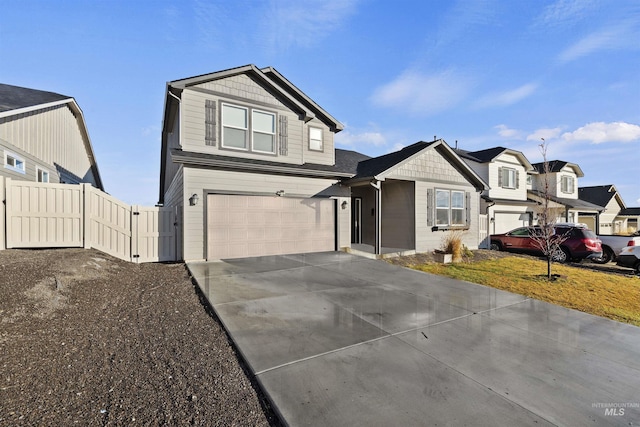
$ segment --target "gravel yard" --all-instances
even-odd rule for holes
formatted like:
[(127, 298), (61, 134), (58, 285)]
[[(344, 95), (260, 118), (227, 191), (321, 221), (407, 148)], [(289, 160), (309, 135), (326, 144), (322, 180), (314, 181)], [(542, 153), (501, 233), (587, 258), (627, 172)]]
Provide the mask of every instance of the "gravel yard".
[(95, 250), (72, 249), (42, 250), (0, 250), (0, 425), (190, 425), (259, 426), (278, 425), (277, 418), (257, 386), (247, 375), (217, 318), (202, 301), (196, 286), (189, 279), (184, 264), (135, 264), (118, 260)]

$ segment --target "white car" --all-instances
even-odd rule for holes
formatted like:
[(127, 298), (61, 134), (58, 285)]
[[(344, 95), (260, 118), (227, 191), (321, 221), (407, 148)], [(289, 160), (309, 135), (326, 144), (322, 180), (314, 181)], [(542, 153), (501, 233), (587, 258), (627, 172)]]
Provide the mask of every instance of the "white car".
[(636, 274), (640, 274), (640, 246), (628, 246), (623, 248), (617, 257), (617, 264), (620, 266), (632, 268), (635, 270)]

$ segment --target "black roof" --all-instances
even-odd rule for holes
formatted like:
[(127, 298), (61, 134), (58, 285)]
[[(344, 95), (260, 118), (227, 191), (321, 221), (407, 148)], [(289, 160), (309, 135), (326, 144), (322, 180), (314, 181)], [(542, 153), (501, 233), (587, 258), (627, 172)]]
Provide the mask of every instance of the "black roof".
[[(549, 168), (551, 173), (560, 172), (569, 162), (557, 160), (547, 162), (549, 163)], [(538, 163), (532, 164), (535, 170), (539, 172), (540, 173), (544, 173), (544, 162), (540, 162)]]
[[(581, 199), (574, 199), (558, 197), (549, 194), (549, 200), (558, 203), (562, 204), (570, 208), (579, 209), (583, 209), (591, 211), (596, 211), (601, 212), (603, 209), (603, 207), (589, 202)], [(545, 194), (541, 191), (535, 190), (529, 190), (528, 193), (543, 198)]]
[(34, 106), (67, 99), (70, 99), (71, 97), (55, 93), (4, 84), (0, 84), (0, 112), (3, 112), (28, 107)]
[(502, 147), (494, 147), (488, 149), (480, 150), (471, 152), (466, 150), (458, 149), (454, 150), (457, 154), (464, 158), (474, 161), (478, 162), (483, 163), (489, 162), (504, 152), (508, 148)]
[(613, 185), (599, 185), (601, 186), (579, 187), (578, 190), (578, 194), (579, 198), (588, 202), (604, 207), (609, 203), (616, 193), (615, 189)]
[(640, 207), (631, 207), (627, 208), (621, 209), (618, 215), (621, 216), (640, 216)]
[(354, 179), (365, 177), (371, 177), (379, 174), (387, 170), (436, 142), (437, 141), (428, 142), (420, 141), (397, 151), (381, 156), (362, 161), (357, 166), (357, 173)]

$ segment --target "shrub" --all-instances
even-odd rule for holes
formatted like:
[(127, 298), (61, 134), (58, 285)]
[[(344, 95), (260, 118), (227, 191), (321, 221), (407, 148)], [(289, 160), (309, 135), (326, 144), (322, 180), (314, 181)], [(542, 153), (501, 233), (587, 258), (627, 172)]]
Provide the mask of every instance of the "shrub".
[(459, 230), (450, 230), (443, 238), (441, 244), (441, 250), (446, 253), (452, 254), (452, 258), (453, 262), (457, 262), (461, 261), (463, 256), (464, 250), (464, 246), (462, 242), (463, 231)]

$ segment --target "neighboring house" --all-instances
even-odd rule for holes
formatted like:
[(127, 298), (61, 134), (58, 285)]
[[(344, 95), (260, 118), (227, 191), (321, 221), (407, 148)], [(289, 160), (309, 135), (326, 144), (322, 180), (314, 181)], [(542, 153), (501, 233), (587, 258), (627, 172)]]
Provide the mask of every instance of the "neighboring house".
[(594, 218), (595, 224), (587, 223), (590, 229), (597, 231), (598, 227), (598, 216), (603, 208), (587, 201), (581, 200), (578, 196), (578, 179), (585, 176), (578, 164), (557, 160), (548, 161), (549, 170), (545, 172), (545, 166), (544, 162), (532, 164), (536, 173), (531, 176), (531, 188), (528, 192), (528, 197), (541, 204), (545, 194), (545, 179), (548, 184), (549, 204), (556, 221), (563, 222), (583, 222), (590, 217)]
[[(178, 258), (187, 260), (214, 259), (337, 250), (350, 247), (352, 241), (370, 242), (379, 254), (381, 245), (422, 251), (438, 248), (445, 229), (453, 227), (467, 230), (466, 244), (471, 248), (478, 247), (478, 192), (487, 188), (484, 182), (442, 141), (419, 143), (398, 152), (374, 159), (353, 151), (334, 149), (334, 135), (344, 128), (339, 122), (274, 69), (249, 65), (236, 68), (169, 82), (166, 91), (162, 136), (160, 187), (160, 203), (177, 211)], [(371, 217), (378, 226), (371, 227)]]
[(635, 232), (640, 230), (639, 226), (640, 218), (640, 207), (629, 207), (623, 209), (619, 212), (618, 216), (622, 221), (626, 221), (626, 226), (628, 234), (629, 233)]
[(0, 83), (0, 154), (3, 164), (0, 168), (0, 175), (11, 179), (43, 182), (76, 184), (81, 183), (89, 183), (99, 189), (104, 190), (82, 112), (74, 98), (55, 93), (8, 85)]
[(536, 173), (533, 167), (524, 154), (518, 151), (502, 147), (494, 147), (488, 149), (476, 151), (468, 151), (459, 149), (455, 150), (465, 161), (490, 187), (482, 193), (480, 212), (487, 214), (489, 223), (487, 228), (490, 234), (503, 233), (519, 227), (532, 225), (537, 203), (528, 198), (527, 190), (531, 188), (527, 186), (527, 178)]
[[(579, 187), (579, 198), (590, 203), (600, 206), (602, 209), (598, 216), (599, 227), (598, 234), (609, 235), (620, 233), (626, 233), (628, 225), (628, 219), (626, 215), (620, 216), (620, 214), (626, 207), (624, 202), (614, 185), (599, 185), (601, 186)], [(591, 221), (595, 220), (591, 217), (581, 217), (580, 222), (584, 222), (592, 226)], [(637, 228), (637, 219), (635, 227)]]

